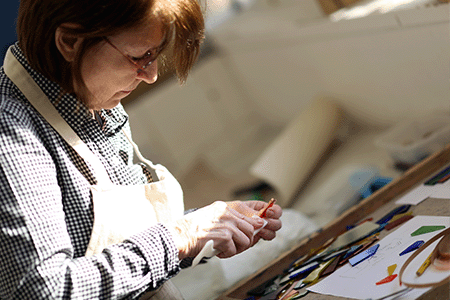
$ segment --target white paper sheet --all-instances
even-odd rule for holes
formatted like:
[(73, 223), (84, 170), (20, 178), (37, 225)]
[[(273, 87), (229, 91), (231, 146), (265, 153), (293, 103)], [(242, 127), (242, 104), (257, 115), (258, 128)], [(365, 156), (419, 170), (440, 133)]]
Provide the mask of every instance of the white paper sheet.
[[(388, 276), (387, 268), (394, 264), (398, 264), (394, 274), (398, 274), (403, 264), (413, 252), (400, 256), (398, 254), (416, 241), (421, 240), (425, 242), (444, 229), (437, 231), (412, 237), (411, 233), (422, 226), (427, 225), (443, 225), (450, 228), (450, 217), (422, 216), (416, 216), (404, 224), (399, 228), (384, 238), (379, 242), (380, 246), (376, 254), (370, 258), (353, 267), (347, 264), (342, 267), (329, 276), (318, 283), (308, 288), (309, 291), (324, 294), (357, 299), (379, 298), (405, 288), (405, 286), (400, 286), (398, 277), (392, 282), (380, 285), (376, 285), (376, 283)], [(420, 278), (420, 280), (432, 280), (436, 276), (444, 277), (449, 275), (450, 271), (444, 272), (438, 271), (431, 265)], [(398, 299), (415, 299), (424, 293), (429, 289), (415, 289)], [(434, 245), (429, 246), (413, 261), (418, 264), (417, 269), (434, 248)], [(407, 277), (406, 271), (404, 281)]]
[(433, 186), (427, 186), (423, 184), (413, 189), (396, 201), (396, 204), (409, 204), (416, 205), (428, 198), (432, 195), (433, 191)]
[(396, 201), (396, 204), (409, 204), (416, 205), (428, 198), (450, 199), (450, 179), (448, 181), (442, 184), (436, 184), (431, 186), (423, 184), (413, 189)]
[(449, 180), (442, 184), (438, 184), (434, 186), (436, 188), (433, 190), (433, 194), (432, 192), (431, 197), (441, 199), (450, 199), (450, 180)]

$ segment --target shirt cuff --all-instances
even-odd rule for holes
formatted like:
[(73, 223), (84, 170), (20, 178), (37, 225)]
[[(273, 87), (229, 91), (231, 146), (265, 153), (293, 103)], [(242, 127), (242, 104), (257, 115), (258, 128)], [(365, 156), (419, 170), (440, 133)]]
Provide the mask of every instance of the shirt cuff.
[(163, 224), (159, 223), (150, 228), (128, 239), (129, 241), (138, 246), (148, 264), (151, 271), (151, 280), (156, 288), (162, 284), (165, 281), (176, 275), (180, 270), (178, 254), (178, 250), (168, 229)]

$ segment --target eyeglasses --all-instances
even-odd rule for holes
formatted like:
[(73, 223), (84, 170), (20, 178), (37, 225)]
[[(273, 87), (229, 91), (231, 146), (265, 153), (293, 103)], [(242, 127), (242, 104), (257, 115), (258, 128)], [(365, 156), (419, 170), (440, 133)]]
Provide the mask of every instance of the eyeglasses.
[(159, 46), (156, 50), (149, 51), (141, 57), (131, 57), (122, 52), (119, 48), (114, 45), (107, 37), (104, 37), (105, 41), (111, 46), (115, 49), (121, 54), (132, 64), (137, 68), (138, 73), (142, 72), (154, 62), (158, 57), (158, 56), (163, 48), (163, 45)]

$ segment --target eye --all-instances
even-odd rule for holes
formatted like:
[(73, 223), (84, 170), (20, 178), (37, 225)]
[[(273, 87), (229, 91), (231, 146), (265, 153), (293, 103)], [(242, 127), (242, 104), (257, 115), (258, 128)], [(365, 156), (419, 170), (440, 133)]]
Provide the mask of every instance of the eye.
[(146, 61), (153, 59), (153, 57), (154, 55), (152, 51), (148, 51), (147, 53), (140, 57), (131, 57), (132, 60), (136, 62), (142, 61)]

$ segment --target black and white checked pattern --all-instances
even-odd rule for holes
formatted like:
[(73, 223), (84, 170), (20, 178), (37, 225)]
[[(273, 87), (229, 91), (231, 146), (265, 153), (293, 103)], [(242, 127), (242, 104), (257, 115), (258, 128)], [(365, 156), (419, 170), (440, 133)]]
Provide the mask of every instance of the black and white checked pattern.
[[(84, 256), (89, 240), (93, 224), (92, 200), (88, 185), (96, 183), (88, 166), (35, 110), (16, 87), (6, 76), (2, 67), (0, 73), (0, 289), (0, 299), (136, 299), (144, 290), (156, 288), (179, 271), (178, 252), (168, 231), (161, 223), (120, 244), (109, 247), (101, 254), (88, 258)], [(105, 167), (113, 183), (120, 185), (144, 184), (147, 180), (140, 164), (133, 164), (133, 150), (120, 130), (124, 128), (129, 133), (128, 117), (120, 105), (114, 109), (101, 111), (102, 125), (90, 115), (85, 106), (79, 103), (73, 95), (65, 95), (60, 99), (60, 87), (31, 69), (17, 44), (12, 47), (13, 55), (20, 61), (56, 107), (60, 114), (101, 161)]]

